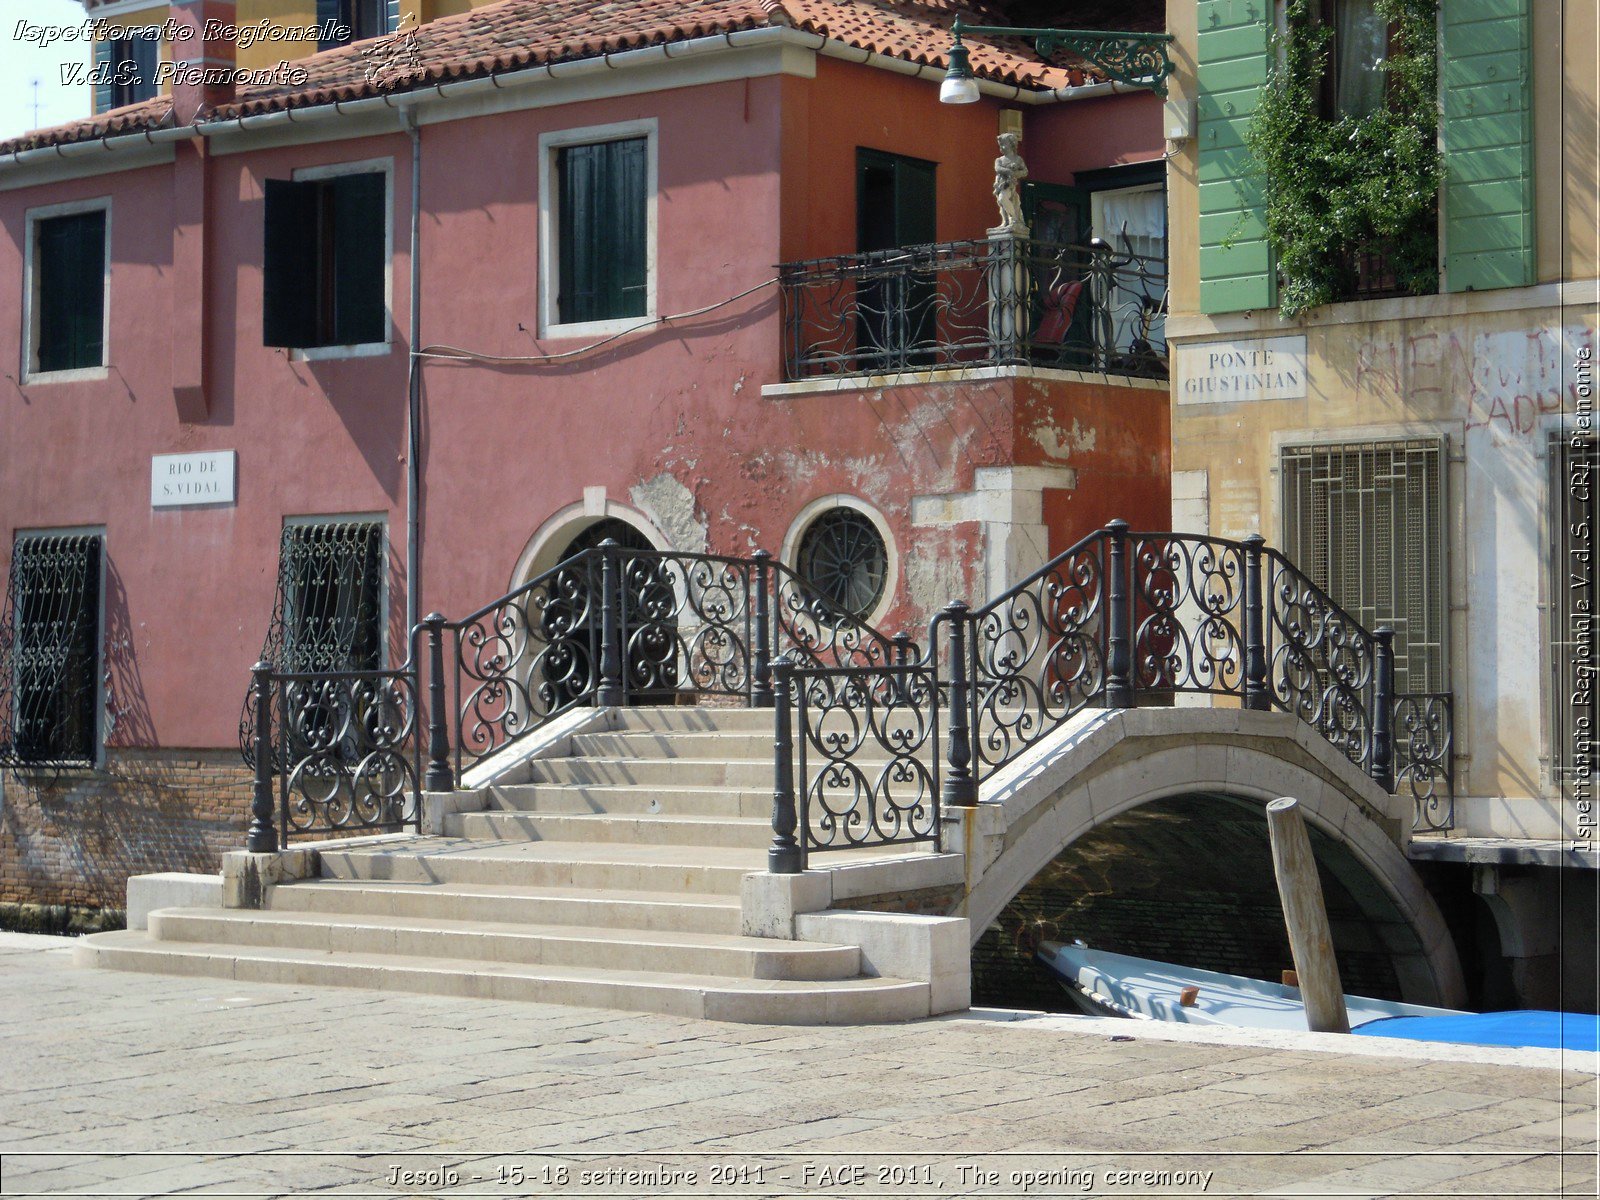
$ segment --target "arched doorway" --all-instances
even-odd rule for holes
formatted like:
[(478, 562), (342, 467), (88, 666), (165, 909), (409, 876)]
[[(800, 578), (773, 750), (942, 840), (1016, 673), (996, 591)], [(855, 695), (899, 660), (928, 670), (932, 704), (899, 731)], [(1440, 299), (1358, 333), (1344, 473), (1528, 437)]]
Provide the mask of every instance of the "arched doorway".
[[(657, 547), (628, 521), (604, 516), (569, 538), (558, 557), (558, 565), (613, 540), (623, 553), (617, 578), (624, 589), (621, 608), (622, 643), (625, 648), (624, 681), (627, 703), (637, 705), (674, 703), (679, 683), (674, 592), (671, 581), (653, 558)], [(571, 630), (565, 639), (575, 654), (586, 654), (588, 645), (598, 647), (602, 612), (598, 599), (574, 590), (571, 608), (581, 615), (572, 618), (553, 607), (549, 618)], [(563, 680), (587, 680), (591, 673), (584, 664), (553, 660), (546, 668), (547, 685), (560, 688)], [(587, 574), (580, 580), (575, 578), (572, 587), (587, 590)], [(631, 552), (648, 552), (632, 560)]]

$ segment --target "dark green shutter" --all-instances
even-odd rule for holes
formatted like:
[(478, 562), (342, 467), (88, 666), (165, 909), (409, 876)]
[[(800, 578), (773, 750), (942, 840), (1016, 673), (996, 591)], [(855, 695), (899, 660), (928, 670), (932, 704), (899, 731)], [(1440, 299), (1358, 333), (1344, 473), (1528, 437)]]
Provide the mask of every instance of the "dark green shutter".
[(647, 202), (648, 160), (646, 139), (637, 138), (607, 144), (613, 185), (610, 189), (611, 217), (615, 234), (615, 245), (609, 257), (610, 291), (613, 298), (612, 315), (616, 317), (644, 316), (648, 309), (647, 285), (648, 265)]
[(1273, 11), (1271, 0), (1198, 0), (1197, 50), (1199, 95), (1197, 100), (1200, 310), (1206, 314), (1268, 308), (1277, 303), (1275, 270), (1265, 225), (1265, 192), (1263, 176), (1245, 146), (1245, 134), (1267, 76)]
[[(326, 29), (330, 23), (348, 25), (353, 23), (347, 18), (347, 5), (340, 0), (316, 0), (316, 20), (319, 26)], [(326, 38), (319, 39), (318, 50), (323, 51), (345, 44), (348, 39)]]
[(385, 174), (373, 172), (339, 177), (327, 182), (330, 195), (323, 202), (333, 204), (333, 296), (332, 343), (338, 346), (384, 342), (388, 328), (385, 301), (386, 230), (387, 215)]
[(301, 348), (315, 344), (317, 202), (319, 187), (316, 183), (266, 179), (263, 267), (264, 345), (289, 348)]
[(558, 190), (558, 321), (562, 324), (642, 316), (647, 312), (648, 248), (647, 211), (648, 166), (647, 139), (638, 138), (561, 148), (557, 153)]
[(1453, 292), (1523, 286), (1535, 282), (1535, 264), (1531, 112), (1531, 57), (1530, 0), (1448, 0), (1443, 4), (1440, 82), (1443, 107), (1445, 290)]
[(96, 114), (105, 113), (113, 107), (113, 88), (111, 80), (114, 73), (114, 46), (109, 40), (100, 40), (93, 43), (93, 59), (95, 76), (94, 91), (94, 110)]
[(103, 366), (105, 279), (105, 212), (98, 211), (40, 221), (36, 227), (38, 273), (38, 369), (40, 373)]

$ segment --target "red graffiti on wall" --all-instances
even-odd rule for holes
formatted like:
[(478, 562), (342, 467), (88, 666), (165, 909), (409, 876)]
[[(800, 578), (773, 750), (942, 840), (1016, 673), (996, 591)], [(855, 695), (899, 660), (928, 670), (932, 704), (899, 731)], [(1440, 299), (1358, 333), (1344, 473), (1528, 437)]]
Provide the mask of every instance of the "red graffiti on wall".
[(1465, 400), (1465, 430), (1492, 429), (1518, 436), (1532, 436), (1544, 425), (1543, 417), (1576, 407), (1578, 386), (1570, 366), (1580, 347), (1594, 348), (1595, 332), (1588, 326), (1570, 326), (1565, 329), (1516, 330), (1464, 336), (1456, 331), (1420, 333), (1396, 340), (1367, 340), (1356, 349), (1354, 383), (1358, 391), (1405, 401), (1408, 405), (1431, 407), (1455, 394)]

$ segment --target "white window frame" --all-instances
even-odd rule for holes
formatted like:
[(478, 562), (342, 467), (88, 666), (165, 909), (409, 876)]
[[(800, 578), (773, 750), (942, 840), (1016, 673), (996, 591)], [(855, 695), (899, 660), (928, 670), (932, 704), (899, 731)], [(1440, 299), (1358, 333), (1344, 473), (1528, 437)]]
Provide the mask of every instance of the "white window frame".
[[(27, 209), (25, 216), (24, 278), (23, 283), (23, 339), (20, 375), (23, 385), (35, 385), (105, 380), (109, 377), (110, 350), (112, 197), (104, 196)], [(105, 219), (102, 317), (102, 361), (98, 366), (46, 372), (38, 370), (39, 316), (38, 223), (53, 218), (78, 215), (103, 210)]]
[[(110, 715), (107, 710), (106, 693), (108, 679), (106, 613), (108, 562), (108, 540), (106, 527), (102, 525), (79, 525), (60, 527), (31, 527), (14, 529), (9, 553), (14, 557), (16, 543), (24, 538), (96, 536), (100, 539), (98, 598), (96, 617), (96, 650), (95, 741), (92, 765), (88, 767), (69, 768), (66, 773), (103, 770), (107, 762), (107, 739), (115, 731), (109, 727)], [(26, 772), (31, 768), (23, 767), (21, 771)]]
[(393, 306), (394, 244), (394, 158), (384, 158), (297, 168), (291, 172), (293, 182), (315, 181), (362, 174), (383, 173), (385, 182), (384, 225), (384, 289), (385, 335), (383, 341), (319, 347), (297, 348), (290, 351), (291, 361), (306, 362), (385, 356), (393, 352), (394, 310)]
[[(539, 141), (539, 324), (541, 337), (558, 338), (605, 337), (656, 322), (658, 312), (657, 303), (658, 251), (657, 230), (658, 168), (658, 120), (652, 117), (632, 121), (574, 128), (540, 134)], [(646, 140), (646, 303), (643, 315), (599, 321), (559, 323), (559, 182), (556, 169), (557, 152), (565, 147), (631, 139), (643, 136)]]

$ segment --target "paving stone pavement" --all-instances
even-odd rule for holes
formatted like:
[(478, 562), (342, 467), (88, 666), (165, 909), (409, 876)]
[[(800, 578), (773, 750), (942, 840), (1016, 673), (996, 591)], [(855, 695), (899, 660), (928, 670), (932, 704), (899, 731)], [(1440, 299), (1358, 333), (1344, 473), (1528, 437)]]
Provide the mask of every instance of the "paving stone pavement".
[(1597, 1076), (1589, 1071), (1171, 1041), (1073, 1031), (1071, 1022), (944, 1020), (895, 1026), (803, 1028), (749, 1026), (524, 1004), (93, 971), (73, 966), (65, 940), (0, 936), (0, 1195), (671, 1196), (1596, 1196)]

